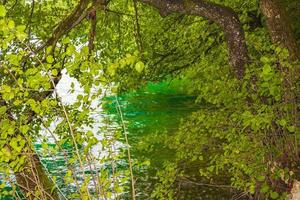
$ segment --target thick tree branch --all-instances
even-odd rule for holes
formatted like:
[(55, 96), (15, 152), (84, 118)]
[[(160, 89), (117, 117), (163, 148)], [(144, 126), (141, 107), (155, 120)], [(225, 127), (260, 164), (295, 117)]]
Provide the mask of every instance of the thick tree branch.
[(89, 12), (88, 10), (93, 8), (87, 8), (91, 1), (92, 0), (80, 0), (78, 4), (71, 14), (66, 17), (63, 21), (58, 24), (58, 25), (54, 30), (51, 37), (49, 38), (45, 44), (38, 48), (37, 52), (38, 51), (46, 47), (52, 45), (53, 47), (60, 38), (62, 36), (67, 33), (73, 28), (79, 24), (87, 15)]
[(89, 53), (89, 57), (94, 49), (94, 40), (96, 36), (96, 32), (97, 20), (97, 15), (96, 8), (94, 8), (89, 14), (89, 16), (91, 24), (89, 35), (88, 43)]
[(171, 13), (179, 13), (191, 15), (195, 15), (200, 16), (212, 21), (218, 25), (224, 32), (227, 42), (229, 53), (229, 62), (233, 69), (235, 74), (238, 79), (242, 79), (244, 74), (245, 69), (245, 65), (249, 62), (249, 58), (247, 49), (243, 30), (240, 22), (238, 17), (234, 11), (230, 8), (219, 5), (212, 3), (200, 0), (139, 0), (142, 2), (158, 9), (161, 15), (165, 16)]
[(60, 23), (54, 31), (51, 38), (49, 40), (48, 38), (47, 44), (50, 45), (57, 42), (58, 39), (64, 34), (68, 32), (77, 25), (85, 18), (87, 14), (86, 10), (88, 5), (90, 2), (90, 0), (80, 0), (80, 1), (72, 13), (64, 20)]

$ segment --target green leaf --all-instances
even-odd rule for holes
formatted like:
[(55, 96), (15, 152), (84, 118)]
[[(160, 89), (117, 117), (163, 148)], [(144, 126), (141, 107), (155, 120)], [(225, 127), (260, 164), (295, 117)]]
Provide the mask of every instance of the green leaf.
[(58, 73), (57, 69), (52, 69), (52, 74), (53, 76), (57, 76), (58, 74)]
[(18, 106), (23, 102), (21, 100), (17, 99), (12, 103), (16, 106)]
[(272, 70), (271, 66), (267, 64), (266, 63), (263, 67), (263, 71), (262, 74), (265, 75), (269, 74)]
[(143, 162), (143, 165), (148, 166), (150, 166), (151, 162), (148, 160), (147, 160)]
[(41, 146), (43, 147), (41, 148), (45, 150), (48, 149), (48, 144), (45, 142), (43, 142)]
[(8, 22), (8, 27), (9, 29), (13, 29), (15, 26), (15, 25), (14, 21), (10, 20)]
[(261, 175), (257, 177), (257, 180), (260, 181), (264, 181), (265, 180), (265, 176)]
[(260, 192), (265, 194), (266, 193), (269, 191), (269, 186), (266, 184), (264, 184), (260, 190)]
[(270, 196), (272, 199), (277, 199), (279, 196), (280, 195), (276, 192), (272, 192), (271, 191)]
[(0, 185), (0, 189), (2, 189), (6, 187), (6, 185), (7, 184), (3, 183), (1, 184)]
[(256, 193), (255, 192), (255, 185), (253, 185), (251, 184), (249, 188), (249, 192), (252, 194)]
[(28, 125), (22, 125), (24, 126), (20, 126), (19, 131), (20, 129), (21, 133), (26, 134), (29, 130), (30, 129)]
[(280, 126), (285, 127), (287, 123), (288, 122), (284, 119), (282, 119), (278, 122)]
[(24, 31), (25, 31), (26, 27), (27, 26), (21, 25), (20, 25), (16, 27), (16, 37), (20, 40), (21, 40), (25, 39), (27, 35), (26, 34)]
[(7, 109), (7, 107), (5, 106), (1, 106), (0, 109), (0, 115), (6, 114), (5, 113)]
[(7, 93), (11, 92), (11, 87), (7, 85), (2, 85), (2, 90)]
[(4, 6), (2, 5), (0, 5), (0, 17), (5, 17), (7, 12)]
[(46, 54), (51, 54), (51, 53), (53, 49), (53, 47), (51, 45), (47, 47), (46, 50)]
[(115, 86), (111, 88), (112, 93), (117, 93), (118, 92), (118, 88), (119, 87)]
[(16, 28), (17, 31), (20, 32), (24, 32), (26, 28), (26, 26), (24, 25), (18, 25)]
[(7, 54), (7, 58), (9, 62), (13, 65), (18, 66), (19, 64), (19, 60), (18, 56), (13, 54), (9, 54), (8, 56)]
[(296, 127), (294, 126), (290, 126), (289, 125), (288, 130), (290, 133), (294, 133), (296, 131)]
[(88, 56), (89, 52), (89, 50), (87, 46), (83, 46), (85, 47), (82, 47), (81, 52), (80, 52), (82, 56)]
[(70, 43), (70, 38), (69, 37), (65, 37), (62, 41), (62, 44), (66, 44)]
[(76, 50), (76, 48), (72, 45), (71, 45), (67, 48), (66, 53), (69, 57), (70, 56), (74, 54)]
[(136, 63), (135, 68), (138, 73), (141, 73), (143, 71), (144, 67), (144, 63), (140, 61)]
[(260, 58), (260, 61), (264, 63), (268, 63), (270, 59), (268, 57), (264, 56)]
[(50, 55), (48, 57), (47, 55), (46, 61), (49, 63), (53, 63), (54, 62), (54, 58)]

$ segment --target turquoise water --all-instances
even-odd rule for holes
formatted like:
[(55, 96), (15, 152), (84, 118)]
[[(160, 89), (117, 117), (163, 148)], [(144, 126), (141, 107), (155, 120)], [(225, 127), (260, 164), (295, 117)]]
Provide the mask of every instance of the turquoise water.
[[(202, 106), (195, 103), (195, 96), (187, 94), (183, 92), (187, 86), (181, 81), (174, 82), (166, 82), (158, 84), (150, 84), (142, 90), (121, 95), (119, 95), (117, 104), (115, 97), (109, 97), (105, 99), (104, 112), (98, 116), (109, 116), (111, 122), (117, 122), (121, 127), (121, 120), (116, 108), (119, 103), (123, 115), (127, 132), (128, 130), (129, 143), (132, 147), (132, 155), (135, 160), (142, 162), (146, 160), (150, 160), (151, 165), (145, 169), (135, 168), (135, 175), (139, 178), (136, 183), (139, 199), (151, 199), (150, 195), (157, 181), (156, 171), (163, 168), (163, 162), (174, 159), (175, 150), (169, 150), (158, 138), (166, 136), (171, 137), (177, 130), (180, 125), (181, 119), (186, 117), (193, 112), (199, 110)], [(66, 157), (72, 157), (71, 147), (65, 146), (64, 152), (59, 152), (54, 156), (41, 156), (41, 160), (51, 175), (57, 177), (57, 183), (59, 187), (64, 194), (69, 194), (76, 191), (75, 185), (68, 185), (64, 184), (63, 178), (67, 171), (66, 164)], [(177, 195), (177, 199), (200, 199), (215, 200), (230, 199), (231, 195), (228, 189), (182, 184), (181, 190)], [(85, 173), (95, 173), (87, 169)], [(111, 127), (111, 131), (116, 129), (115, 125)], [(41, 149), (40, 145), (36, 145), (37, 150)], [(122, 199), (131, 199), (125, 195)], [(124, 143), (124, 138), (119, 140)], [(78, 177), (80, 180), (80, 173)]]
[[(163, 169), (163, 165), (164, 161), (169, 161), (174, 159), (175, 151), (167, 147), (162, 141), (164, 137), (171, 137), (175, 134), (179, 127), (182, 119), (194, 112), (202, 108), (204, 106), (195, 103), (196, 97), (183, 92), (184, 90), (178, 87), (177, 83), (169, 85), (168, 83), (162, 83), (149, 85), (146, 89), (133, 93), (126, 94), (118, 97), (119, 103), (122, 110), (129, 136), (129, 142), (132, 147), (133, 157), (139, 161), (150, 160), (151, 164), (147, 170), (142, 172), (136, 170), (136, 174), (140, 177), (136, 183), (139, 193), (139, 199), (151, 199), (150, 195), (153, 190), (158, 178), (156, 174), (157, 170)], [(178, 183), (181, 187), (176, 196), (177, 199), (194, 200), (198, 199), (213, 200), (229, 200), (233, 195), (228, 188), (219, 188), (208, 186), (183, 183)], [(116, 104), (113, 100), (105, 107), (105, 111), (112, 114), (116, 112)], [(120, 117), (115, 114), (115, 120), (120, 122)], [(200, 179), (199, 181), (204, 183), (209, 181)]]

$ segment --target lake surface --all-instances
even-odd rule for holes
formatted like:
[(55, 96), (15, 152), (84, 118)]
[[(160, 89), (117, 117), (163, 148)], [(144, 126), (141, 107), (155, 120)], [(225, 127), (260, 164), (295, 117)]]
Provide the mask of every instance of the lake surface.
[[(139, 199), (151, 199), (150, 195), (157, 180), (156, 171), (162, 169), (164, 160), (165, 161), (174, 159), (175, 154), (174, 150), (168, 149), (163, 143), (159, 143), (159, 138), (164, 135), (170, 137), (175, 134), (179, 127), (182, 119), (194, 112), (202, 108), (202, 106), (195, 103), (196, 97), (191, 95), (187, 95), (169, 86), (165, 83), (149, 85), (145, 90), (133, 93), (126, 94), (118, 97), (128, 131), (129, 142), (132, 147), (133, 157), (141, 162), (148, 159), (151, 161), (151, 166), (144, 172), (138, 173), (140, 177), (136, 183), (139, 191)], [(213, 200), (230, 200), (234, 195), (228, 188), (217, 187), (213, 187), (206, 185), (199, 185), (182, 183), (180, 192), (177, 193), (176, 199), (194, 200), (198, 199)], [(105, 111), (112, 114), (116, 111), (114, 102), (113, 101), (105, 107)], [(120, 122), (120, 118), (117, 114), (114, 120)], [(202, 181), (207, 183), (207, 180)], [(235, 197), (240, 197), (236, 195)]]
[[(129, 143), (132, 147), (132, 155), (134, 159), (139, 161), (150, 160), (151, 166), (138, 172), (139, 169), (134, 169), (138, 180), (136, 184), (138, 193), (138, 199), (151, 199), (150, 195), (157, 180), (156, 173), (156, 169), (162, 169), (164, 161), (174, 158), (174, 151), (171, 151), (162, 144), (154, 142), (157, 136), (167, 135), (171, 137), (177, 130), (180, 124), (181, 119), (186, 117), (193, 112), (202, 109), (200, 105), (195, 104), (195, 97), (182, 93), (178, 87), (167, 83), (162, 83), (158, 84), (150, 84), (144, 89), (137, 92), (133, 92), (118, 96), (118, 104), (115, 97), (109, 97), (105, 99), (103, 108), (96, 116), (102, 118), (108, 118), (107, 131), (113, 131), (121, 128), (121, 121), (120, 116), (117, 111), (117, 106), (120, 105), (124, 118), (125, 126), (128, 132)], [(76, 191), (76, 186), (64, 184), (63, 176), (67, 173), (66, 162), (66, 158), (72, 156), (71, 148), (66, 145), (63, 152), (60, 152), (54, 156), (43, 156), (41, 152), (41, 160), (51, 175), (57, 177), (57, 183), (63, 194), (68, 194)], [(226, 200), (231, 199), (232, 195), (228, 189), (211, 187), (200, 185), (196, 185), (182, 184), (181, 189), (177, 196), (177, 199), (187, 199)], [(84, 169), (86, 173), (94, 173), (101, 169), (96, 167), (94, 169), (88, 168)], [(155, 143), (148, 146), (153, 151), (145, 151), (145, 143)], [(79, 169), (76, 170), (80, 173), (77, 176), (80, 182), (82, 176)], [(126, 193), (121, 199), (130, 199)], [(41, 149), (41, 145), (36, 145), (37, 150)], [(120, 143), (125, 142), (121, 138)], [(126, 161), (124, 161), (124, 165), (126, 168)], [(92, 183), (90, 188), (93, 189)]]

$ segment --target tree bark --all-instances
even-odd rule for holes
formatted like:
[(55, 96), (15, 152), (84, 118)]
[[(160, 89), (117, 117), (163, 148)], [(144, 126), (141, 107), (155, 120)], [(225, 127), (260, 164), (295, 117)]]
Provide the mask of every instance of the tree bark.
[[(271, 38), (273, 42), (283, 48), (287, 49), (289, 53), (289, 61), (300, 61), (300, 49), (297, 44), (294, 34), (290, 26), (287, 14), (283, 5), (282, 5), (280, 0), (260, 0), (260, 8), (265, 18), (267, 27)], [(282, 71), (284, 78), (284, 85), (285, 89), (284, 100), (290, 107), (289, 113), (293, 115), (294, 125), (300, 130), (299, 109), (296, 104), (300, 102), (300, 91), (297, 90), (299, 82), (300, 74), (299, 67), (294, 67), (292, 68), (286, 68)]]
[(198, 0), (139, 0), (142, 2), (157, 8), (162, 16), (165, 16), (171, 13), (179, 13), (200, 16), (210, 20), (220, 26), (220, 27), (224, 32), (228, 47), (229, 55), (229, 62), (232, 67), (235, 74), (238, 79), (242, 79), (244, 75), (245, 69), (245, 65), (250, 62), (247, 49), (244, 33), (239, 19), (236, 13), (230, 8), (209, 2)]
[[(27, 199), (31, 200), (36, 199), (41, 199), (58, 200), (60, 199), (58, 193), (58, 191), (53, 182), (49, 179), (48, 174), (46, 174), (45, 170), (39, 158), (35, 152), (34, 151), (31, 151), (27, 152), (23, 152), (28, 155), (25, 167), (21, 170), (15, 173), (17, 183), (20, 188)], [(38, 197), (36, 192), (36, 191), (38, 191)]]
[[(266, 24), (272, 41), (277, 44), (282, 48), (288, 49), (289, 54), (288, 61), (300, 61), (300, 50), (297, 45), (296, 40), (288, 19), (288, 16), (285, 9), (280, 0), (260, 0), (260, 8), (265, 18)], [(295, 127), (300, 131), (300, 120), (299, 109), (298, 105), (300, 100), (299, 81), (300, 75), (299, 68), (299, 64), (290, 68), (284, 67), (282, 63), (280, 63), (281, 71), (284, 78), (283, 86), (284, 90), (283, 101), (287, 106), (288, 104), (287, 110), (279, 111), (283, 117), (290, 117)], [(299, 163), (300, 157), (298, 147), (293, 150), (287, 149), (286, 155), (291, 155), (295, 162)], [(290, 137), (292, 142), (298, 142), (297, 140), (295, 141), (294, 135), (288, 134), (286, 137)], [(294, 187), (297, 180), (292, 183)], [(299, 177), (299, 173), (297, 173), (296, 177)]]
[(291, 61), (292, 60), (300, 60), (300, 50), (298, 46), (297, 45), (294, 34), (290, 26), (286, 11), (281, 3), (280, 0), (261, 0), (260, 5), (261, 10), (265, 18), (267, 27), (271, 38), (274, 43), (279, 44), (282, 48), (286, 48), (289, 52)]
[(51, 37), (47, 40), (45, 44), (44, 44), (37, 49), (38, 52), (48, 46), (55, 46), (57, 42), (63, 35), (67, 33), (71, 30), (76, 26), (81, 23), (81, 21), (85, 18), (86, 18), (89, 13), (93, 8), (94, 7), (87, 8), (91, 0), (80, 0), (78, 3), (78, 4), (74, 9), (71, 14), (67, 16), (64, 20), (61, 21), (54, 30)]

